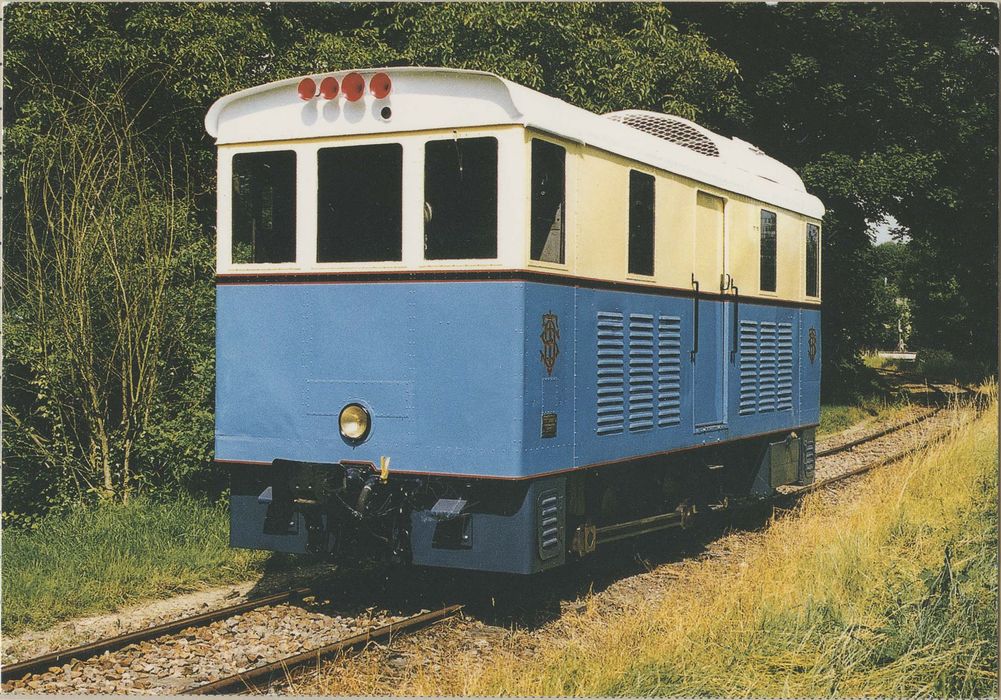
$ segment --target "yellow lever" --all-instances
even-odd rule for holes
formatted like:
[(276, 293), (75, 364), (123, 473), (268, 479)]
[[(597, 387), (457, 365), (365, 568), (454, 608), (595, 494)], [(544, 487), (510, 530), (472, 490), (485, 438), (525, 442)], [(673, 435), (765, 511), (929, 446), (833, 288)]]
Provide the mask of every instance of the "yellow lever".
[(390, 458), (386, 456), (382, 456), (380, 459), (380, 479), (382, 483), (386, 483), (388, 481)]

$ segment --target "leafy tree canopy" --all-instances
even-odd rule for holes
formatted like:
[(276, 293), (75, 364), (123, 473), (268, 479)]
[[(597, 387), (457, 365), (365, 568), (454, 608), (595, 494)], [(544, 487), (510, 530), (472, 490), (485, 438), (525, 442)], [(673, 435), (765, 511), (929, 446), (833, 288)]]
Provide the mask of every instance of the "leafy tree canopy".
[[(683, 26), (697, 28), (741, 67), (740, 95), (744, 106), (718, 118), (717, 125), (739, 134), (798, 169), (807, 184), (827, 205), (824, 248), (825, 354), (829, 371), (852, 358), (859, 347), (872, 342), (865, 329), (882, 281), (872, 257), (867, 225), (891, 216), (899, 222), (898, 238), (907, 235), (912, 264), (901, 289), (914, 301), (917, 342), (996, 363), (997, 348), (997, 194), (998, 12), (996, 4), (878, 4), (872, 3), (782, 4), (772, 8), (759, 4), (697, 4), (677, 6), (675, 16)], [(840, 372), (828, 372), (827, 379), (840, 382)]]

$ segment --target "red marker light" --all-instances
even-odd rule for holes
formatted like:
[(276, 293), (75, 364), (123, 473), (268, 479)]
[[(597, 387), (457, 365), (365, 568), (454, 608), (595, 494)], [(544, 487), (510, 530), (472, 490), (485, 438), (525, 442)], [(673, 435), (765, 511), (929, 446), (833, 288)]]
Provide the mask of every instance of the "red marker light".
[(354, 72), (347, 75), (342, 82), (342, 88), (347, 100), (353, 102), (358, 100), (363, 96), (365, 89), (365, 79), (358, 73)]
[(309, 100), (316, 96), (316, 83), (312, 79), (308, 77), (301, 80), (298, 86), (298, 91), (299, 97), (303, 100)]
[(390, 92), (392, 87), (392, 83), (390, 78), (387, 74), (379, 72), (370, 80), (370, 88), (373, 95), (378, 99), (385, 98)]
[(319, 89), (320, 94), (326, 99), (330, 100), (336, 97), (339, 91), (339, 86), (336, 78), (329, 76), (323, 79), (320, 84)]

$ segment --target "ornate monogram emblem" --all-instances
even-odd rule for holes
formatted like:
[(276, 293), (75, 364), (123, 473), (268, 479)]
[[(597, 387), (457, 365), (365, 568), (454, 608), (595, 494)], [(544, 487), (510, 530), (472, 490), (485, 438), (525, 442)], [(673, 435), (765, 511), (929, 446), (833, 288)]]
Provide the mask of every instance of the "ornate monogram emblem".
[(814, 328), (810, 328), (808, 334), (808, 341), (809, 347), (808, 352), (811, 363), (813, 363), (815, 359), (817, 351), (817, 335)]
[(542, 332), (540, 336), (542, 343), (542, 348), (540, 355), (548, 375), (551, 375), (554, 366), (559, 353), (559, 348), (558, 344), (559, 336), (558, 317), (550, 311), (542, 316)]

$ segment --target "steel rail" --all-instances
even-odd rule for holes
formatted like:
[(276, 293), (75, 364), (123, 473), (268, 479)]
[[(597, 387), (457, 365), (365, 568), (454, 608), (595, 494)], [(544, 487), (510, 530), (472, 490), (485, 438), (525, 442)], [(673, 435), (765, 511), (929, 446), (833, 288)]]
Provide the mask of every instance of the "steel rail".
[[(781, 494), (780, 498), (784, 496), (793, 496), (797, 497), (826, 487), (884, 466), (897, 462), (926, 448), (944, 441), (953, 434), (953, 430), (945, 429), (916, 445), (879, 459), (873, 462), (839, 474), (834, 475), (808, 485), (800, 487), (788, 494)], [(982, 408), (976, 407), (977, 416), (982, 412)]]
[[(945, 439), (951, 434), (951, 430), (944, 431), (914, 447), (885, 456), (871, 463), (795, 489), (758, 500), (740, 500), (710, 507), (705, 510), (692, 508), (689, 512), (672, 512), (596, 528), (593, 533), (594, 543), (593, 548), (631, 537), (674, 528), (683, 528), (707, 516), (728, 513), (732, 514), (773, 504), (795, 500), (809, 493), (871, 470), (900, 460), (922, 449)], [(917, 417), (871, 434), (837, 447), (817, 452), (817, 458), (838, 454), (930, 419), (939, 414), (944, 409), (936, 408)]]
[[(259, 608), (301, 599), (317, 592), (314, 587), (301, 587), (110, 638), (101, 640), (0, 667), (0, 683), (17, 680), (72, 660), (84, 660), (140, 642), (179, 632), (187, 628), (201, 626)], [(193, 694), (218, 694), (222, 689), (248, 685), (263, 677), (272, 675), (279, 669), (286, 671), (309, 661), (326, 657), (401, 633), (411, 631), (445, 618), (461, 609), (461, 605), (453, 605), (399, 622), (388, 624), (331, 644), (268, 664), (186, 691)], [(669, 513), (598, 528), (596, 546), (637, 535), (674, 527), (684, 527), (700, 513), (692, 512), (688, 514)], [(953, 431), (946, 430), (915, 447), (878, 459), (874, 462), (773, 497), (772, 502), (797, 499), (806, 494), (894, 462), (947, 438)], [(836, 447), (818, 451), (817, 458), (837, 454), (932, 418), (944, 409), (938, 407), (925, 414)], [(735, 503), (728, 507), (710, 509), (706, 514), (736, 510), (741, 507)], [(985, 408), (978, 403), (974, 405), (978, 414)]]
[(844, 444), (818, 451), (816, 454), (817, 459), (828, 456), (841, 453), (863, 444), (867, 443), (929, 419), (933, 417), (943, 410), (941, 407), (936, 407), (928, 412), (906, 421), (889, 427)]
[(188, 689), (182, 694), (205, 695), (242, 692), (268, 685), (278, 678), (287, 678), (291, 672), (306, 665), (349, 651), (360, 651), (370, 643), (392, 638), (396, 635), (411, 633), (449, 617), (462, 609), (463, 605), (453, 604), (435, 611), (419, 614), (401, 621), (390, 623), (309, 651), (303, 652), (211, 682)]
[(132, 644), (179, 632), (190, 627), (199, 627), (262, 607), (280, 604), (299, 599), (316, 593), (316, 589), (309, 587), (302, 587), (264, 597), (252, 599), (241, 603), (136, 631), (63, 650), (0, 667), (0, 682), (7, 682), (23, 678), (29, 674), (47, 671), (50, 667), (64, 664), (71, 660), (83, 660), (97, 656), (107, 651), (116, 651)]

